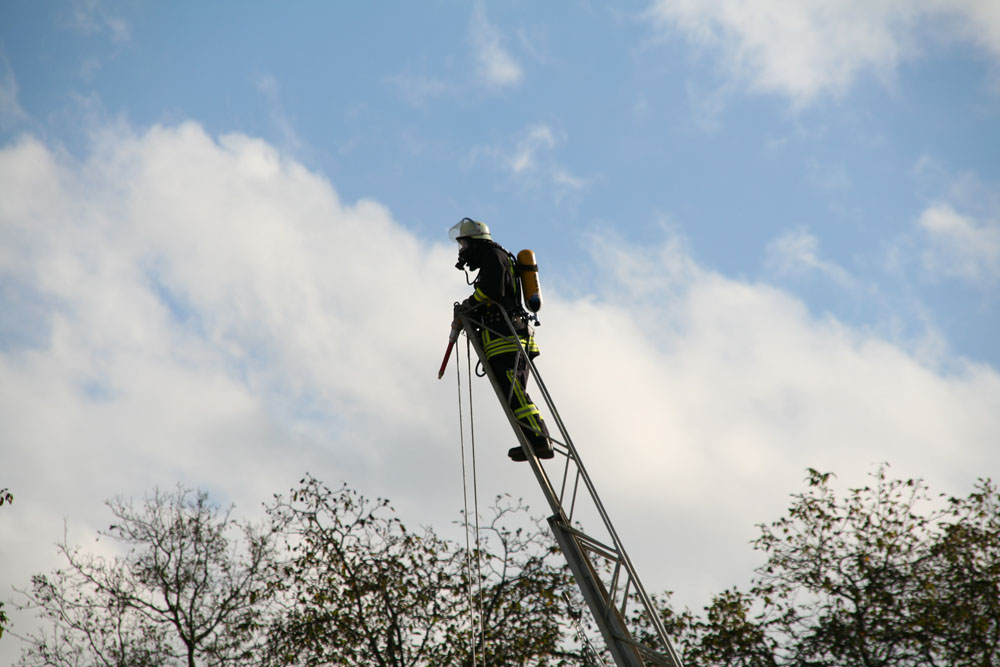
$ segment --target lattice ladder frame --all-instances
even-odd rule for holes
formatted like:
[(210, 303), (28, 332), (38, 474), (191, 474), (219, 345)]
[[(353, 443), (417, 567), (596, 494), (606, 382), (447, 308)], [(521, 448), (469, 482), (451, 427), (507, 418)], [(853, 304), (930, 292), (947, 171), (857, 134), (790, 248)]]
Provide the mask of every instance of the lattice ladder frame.
[[(682, 663), (670, 642), (664, 627), (627, 554), (541, 377), (517, 336), (513, 335), (514, 328), (509, 316), (500, 307), (507, 329), (506, 334), (486, 326), (477, 312), (485, 311), (488, 301), (458, 314), (468, 338), (474, 348), (522, 447), (528, 454), (528, 461), (553, 513), (548, 522), (599, 628), (609, 650), (618, 667), (642, 667), (655, 665), (682, 667)], [(553, 462), (565, 458), (558, 493), (554, 487), (546, 470), (534, 455), (525, 433), (510, 406), (510, 395), (504, 395), (486, 359), (478, 329), (485, 329), (496, 335), (514, 339), (517, 343), (517, 361), (525, 360), (529, 375), (535, 379), (534, 394), (539, 392), (548, 412), (552, 444), (557, 455)], [(634, 639), (628, 625), (627, 612), (631, 594), (638, 600), (660, 643), (660, 647), (647, 646)], [(583, 527), (572, 526), (583, 481), (584, 502), (589, 499), (607, 534), (604, 540), (597, 539)], [(607, 582), (599, 574), (602, 562), (611, 572)]]

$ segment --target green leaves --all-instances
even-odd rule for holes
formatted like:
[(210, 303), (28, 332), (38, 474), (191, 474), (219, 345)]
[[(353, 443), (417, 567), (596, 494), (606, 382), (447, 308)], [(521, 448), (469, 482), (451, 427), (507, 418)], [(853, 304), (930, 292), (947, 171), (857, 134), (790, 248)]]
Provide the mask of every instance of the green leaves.
[(704, 620), (695, 618), (685, 627), (682, 641), (687, 665), (808, 665), (823, 666), (1000, 665), (1000, 497), (990, 480), (980, 481), (967, 499), (932, 497), (922, 480), (889, 480), (883, 464), (872, 475), (872, 483), (839, 496), (831, 486), (833, 474), (807, 470), (807, 491), (796, 495), (786, 515), (760, 528), (760, 535), (752, 544), (767, 556), (746, 593), (733, 589), (715, 597)]
[(471, 551), (428, 530), (408, 530), (385, 499), (369, 500), (344, 485), (333, 489), (307, 476), (287, 497), (275, 496), (265, 526), (257, 527), (231, 519), (230, 512), (212, 504), (205, 493), (179, 488), (170, 492), (155, 491), (138, 504), (118, 497), (108, 502), (113, 518), (103, 535), (102, 553), (117, 550), (118, 556), (104, 556), (61, 544), (66, 567), (33, 577), (27, 599), (47, 624), (28, 641), (21, 665), (214, 665), (358, 665), (415, 666), (471, 664), (474, 646), (478, 660), (494, 664), (580, 664), (566, 621), (575, 587), (548, 533), (527, 515), (524, 505), (498, 498), (489, 517), (480, 517), (482, 546)]
[[(333, 489), (308, 476), (285, 497), (275, 495), (265, 527), (235, 521), (203, 493), (189, 490), (155, 491), (138, 504), (118, 498), (108, 502), (113, 517), (100, 548), (118, 547), (118, 557), (100, 556), (61, 544), (66, 567), (33, 577), (29, 598), (49, 625), (31, 638), (21, 665), (316, 665), (411, 667), (471, 664), (474, 646), (478, 661), (499, 665), (594, 665), (602, 649), (590, 645), (597, 632), (553, 540), (521, 503), (501, 496), (480, 522), (482, 540), (478, 548), (442, 538), (431, 530), (406, 528), (386, 499), (369, 500), (343, 484)], [(991, 480), (980, 480), (967, 498), (934, 497), (921, 480), (891, 480), (881, 465), (863, 487), (837, 492), (834, 475), (808, 469), (804, 487), (782, 517), (760, 527), (754, 545), (765, 558), (746, 592), (734, 588), (718, 593), (700, 616), (670, 609), (667, 594), (653, 597), (665, 627), (683, 648), (685, 664), (742, 667), (1000, 665), (1000, 495)], [(632, 627), (649, 627), (635, 605)]]
[[(556, 608), (557, 593), (572, 585), (549, 539), (533, 521), (527, 529), (508, 525), (524, 519), (524, 507), (497, 500), (491, 520), (483, 522), (483, 550), (470, 552), (426, 529), (419, 533), (407, 529), (384, 500), (371, 501), (345, 486), (332, 490), (309, 476), (286, 499), (278, 497), (268, 511), (290, 548), (278, 582), (287, 613), (276, 620), (271, 629), (269, 652), (275, 663), (291, 665), (471, 665), (473, 646), (485, 646), (488, 664), (540, 664), (560, 647), (564, 610)], [(481, 628), (472, 613), (481, 608), (483, 622)], [(476, 585), (480, 572), (484, 576), (481, 596)]]

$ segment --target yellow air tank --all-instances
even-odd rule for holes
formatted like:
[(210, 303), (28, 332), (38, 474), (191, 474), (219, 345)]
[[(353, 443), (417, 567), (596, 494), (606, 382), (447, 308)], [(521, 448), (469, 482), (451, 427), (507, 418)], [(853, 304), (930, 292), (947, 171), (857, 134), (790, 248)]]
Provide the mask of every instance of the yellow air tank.
[(519, 252), (517, 256), (517, 260), (521, 270), (521, 281), (525, 306), (531, 311), (536, 313), (540, 310), (542, 303), (542, 299), (538, 275), (538, 269), (534, 252), (528, 249), (524, 249)]

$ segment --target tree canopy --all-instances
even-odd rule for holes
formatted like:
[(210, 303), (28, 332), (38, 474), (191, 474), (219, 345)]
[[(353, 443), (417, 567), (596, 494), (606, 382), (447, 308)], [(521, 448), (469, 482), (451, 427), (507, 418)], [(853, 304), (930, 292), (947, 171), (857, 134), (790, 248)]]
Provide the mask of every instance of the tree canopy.
[(28, 637), (20, 663), (25, 666), (128, 665), (249, 665), (259, 662), (267, 570), (274, 562), (273, 538), (269, 532), (232, 519), (229, 513), (211, 504), (206, 494), (179, 487), (173, 492), (153, 491), (138, 505), (119, 497), (107, 502), (115, 521), (102, 535), (126, 550), (124, 555), (109, 558), (69, 546), (64, 540), (58, 545), (67, 566), (48, 575), (33, 576), (28, 599), (48, 621), (48, 627)]
[(489, 664), (523, 664), (530, 659), (546, 665), (548, 657), (560, 654), (562, 598), (573, 584), (541, 529), (510, 528), (507, 521), (525, 513), (525, 507), (498, 499), (483, 532), (482, 550), (469, 553), (462, 546), (440, 538), (432, 530), (410, 531), (393, 515), (386, 500), (369, 501), (345, 486), (333, 491), (309, 476), (287, 499), (279, 497), (269, 511), (286, 543), (289, 556), (282, 564), (282, 577), (274, 584), (283, 592), (284, 612), (272, 626), (272, 649), (279, 664), (312, 665), (471, 665), (474, 649)]
[[(0, 638), (2, 638), (6, 627), (9, 621), (9, 617), (4, 610), (4, 602), (0, 600)], [(0, 488), (0, 506), (13, 502), (13, 495), (8, 488)]]
[(385, 500), (370, 500), (345, 485), (333, 490), (308, 476), (288, 496), (278, 496), (266, 507), (268, 519), (260, 528), (237, 520), (209, 502), (206, 493), (180, 488), (172, 492), (154, 491), (139, 506), (118, 497), (108, 503), (115, 522), (102, 534), (126, 552), (114, 558), (85, 552), (64, 542), (59, 545), (66, 567), (33, 577), (26, 601), (46, 620), (44, 628), (28, 636), (20, 662), (24, 667), (94, 665), (365, 665), (406, 666), (452, 664), (497, 664), (578, 664), (576, 645), (565, 624), (567, 600), (573, 600), (573, 585), (556, 550), (534, 519), (525, 525), (526, 507), (499, 497), (483, 526), (480, 547), (471, 551), (428, 530), (409, 531)]
[(732, 589), (717, 595), (705, 610), (705, 618), (692, 619), (684, 629), (687, 665), (776, 666), (947, 666), (1000, 665), (1000, 496), (990, 480), (980, 480), (968, 498), (932, 497), (922, 480), (887, 480), (885, 465), (872, 474), (873, 482), (838, 498), (831, 485), (832, 474), (809, 470), (806, 492), (795, 495), (786, 515), (761, 527), (754, 546), (767, 556), (747, 592)]
[[(584, 604), (550, 535), (522, 504), (501, 496), (481, 521), (481, 542), (469, 549), (430, 530), (407, 528), (386, 500), (370, 500), (345, 485), (332, 489), (308, 476), (287, 495), (275, 495), (260, 526), (236, 520), (196, 490), (155, 491), (138, 504), (118, 498), (108, 503), (115, 522), (103, 534), (121, 548), (121, 556), (100, 556), (60, 543), (66, 567), (34, 578), (27, 599), (47, 623), (26, 639), (20, 665), (342, 665), (402, 667), (449, 664), (587, 666), (609, 661)], [(677, 639), (686, 666), (779, 667), (1000, 666), (1000, 494), (991, 480), (980, 480), (966, 498), (935, 497), (921, 480), (891, 480), (882, 465), (865, 486), (837, 494), (831, 474), (809, 470), (804, 491), (793, 496), (787, 514), (760, 527), (753, 545), (765, 557), (746, 591), (733, 587), (715, 595), (701, 613), (670, 608), (669, 592), (654, 596), (666, 628)]]

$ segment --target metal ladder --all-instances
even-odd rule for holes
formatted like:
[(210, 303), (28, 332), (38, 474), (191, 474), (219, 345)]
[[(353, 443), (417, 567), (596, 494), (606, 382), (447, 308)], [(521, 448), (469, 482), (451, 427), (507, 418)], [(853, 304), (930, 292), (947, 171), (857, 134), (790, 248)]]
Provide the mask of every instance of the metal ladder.
[[(682, 667), (682, 663), (671, 644), (651, 599), (644, 589), (541, 377), (514, 331), (514, 326), (508, 314), (495, 305), (493, 309), (502, 313), (507, 331), (502, 332), (487, 326), (481, 318), (491, 304), (487, 302), (457, 314), (466, 334), (477, 354), (522, 447), (529, 454), (527, 458), (553, 514), (548, 522), (598, 626), (610, 653), (618, 667), (640, 667), (651, 666)], [(531, 391), (539, 393), (546, 408), (551, 440), (557, 456), (548, 464), (556, 474), (552, 477), (534, 455), (525, 433), (510, 407), (510, 397), (504, 394), (487, 362), (479, 332), (484, 329), (517, 342), (517, 362), (525, 361), (530, 379), (534, 377), (535, 385)], [(636, 604), (641, 608), (639, 616), (645, 620), (645, 634), (651, 636), (655, 645), (650, 646), (635, 639), (633, 629), (635, 617), (629, 618), (629, 604)], [(584, 527), (578, 524), (582, 513), (597, 514), (597, 525)]]

